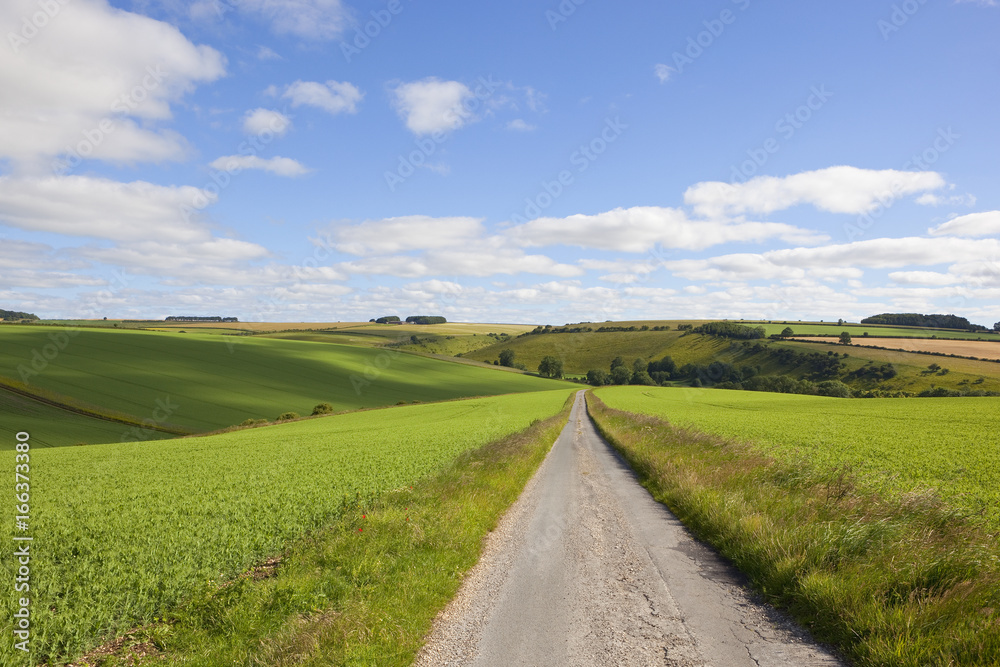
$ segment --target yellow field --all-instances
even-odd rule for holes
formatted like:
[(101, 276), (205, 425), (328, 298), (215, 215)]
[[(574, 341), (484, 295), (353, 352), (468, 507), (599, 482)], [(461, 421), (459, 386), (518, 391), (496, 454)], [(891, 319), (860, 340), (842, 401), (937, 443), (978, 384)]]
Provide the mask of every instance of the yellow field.
[[(854, 337), (851, 345), (867, 347), (881, 347), (912, 352), (932, 352), (944, 354), (953, 354), (965, 357), (973, 357), (984, 359), (1000, 360), (1000, 341), (977, 341), (933, 339), (926, 338), (918, 339), (886, 338), (869, 337), (865, 338)], [(832, 336), (796, 338), (793, 339), (809, 342), (838, 343), (840, 338)]]

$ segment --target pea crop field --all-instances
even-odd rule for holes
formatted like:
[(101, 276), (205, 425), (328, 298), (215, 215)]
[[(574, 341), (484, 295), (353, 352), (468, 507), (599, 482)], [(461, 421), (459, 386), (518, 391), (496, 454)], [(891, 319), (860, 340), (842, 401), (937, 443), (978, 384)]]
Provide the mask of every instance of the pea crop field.
[[(462, 452), (491, 442), (559, 412), (570, 391), (553, 391), (371, 410), (209, 436), (153, 442), (32, 450), (32, 529), (40, 538), (33, 543), (32, 571), (38, 573), (32, 584), (35, 660), (71, 654), (137, 624), (147, 623), (216, 580), (222, 582), (281, 550), (286, 542), (333, 520), (348, 506), (383, 492), (409, 485), (444, 466)], [(0, 644), (0, 664), (14, 664), (11, 642)], [(13, 582), (13, 557), (2, 560), (2, 576)], [(12, 596), (3, 596), (3, 615), (12, 617)]]
[(668, 420), (676, 426), (688, 427), (758, 446), (766, 452), (779, 457), (797, 457), (814, 466), (848, 466), (870, 486), (905, 492), (918, 488), (932, 488), (950, 503), (962, 505), (974, 511), (983, 510), (994, 525), (1000, 525), (1000, 435), (996, 428), (1000, 397), (884, 399), (849, 399), (694, 388), (607, 387), (595, 392), (609, 407)]

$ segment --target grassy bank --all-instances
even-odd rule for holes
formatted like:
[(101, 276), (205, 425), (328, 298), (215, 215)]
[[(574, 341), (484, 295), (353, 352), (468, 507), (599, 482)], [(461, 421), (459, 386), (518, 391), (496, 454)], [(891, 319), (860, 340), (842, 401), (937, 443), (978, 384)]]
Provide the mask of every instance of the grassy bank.
[(313, 665), (350, 664), (411, 665), (435, 616), (456, 593), (465, 572), (477, 561), (483, 540), (537, 469), (568, 419), (572, 395), (559, 414), (478, 449), (466, 452), (442, 471), (421, 482), (381, 495), (372, 501), (355, 505), (333, 524), (288, 548), (280, 559), (226, 584), (209, 586), (178, 612), (135, 632), (110, 656), (91, 660), (94, 665), (126, 664), (136, 652), (148, 654), (139, 664), (220, 666), (247, 665)]
[(614, 410), (589, 393), (587, 406), (605, 437), (626, 457), (648, 489), (700, 537), (734, 562), (769, 600), (789, 610), (820, 639), (836, 645), (859, 666), (912, 667), (931, 665), (1000, 665), (1000, 552), (996, 537), (983, 521), (947, 504), (929, 491), (881, 495), (856, 484), (846, 469), (814, 466), (802, 459), (775, 460), (758, 449), (699, 432), (675, 427), (659, 418)]

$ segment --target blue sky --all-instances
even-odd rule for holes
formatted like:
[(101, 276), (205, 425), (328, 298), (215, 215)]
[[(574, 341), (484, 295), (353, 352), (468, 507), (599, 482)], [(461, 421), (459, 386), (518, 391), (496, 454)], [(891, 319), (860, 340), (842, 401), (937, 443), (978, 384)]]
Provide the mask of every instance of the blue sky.
[(852, 320), (883, 311), (953, 312), (989, 326), (1000, 318), (1000, 197), (997, 160), (1000, 8), (995, 1), (802, 3), (741, 0), (612, 3), (595, 0), (496, 3), (329, 0), (7, 0), (0, 16), (0, 306), (55, 317), (157, 318), (173, 314), (226, 315), (265, 321), (353, 321), (389, 314), (442, 314), (455, 321), (554, 323), (636, 318), (727, 317)]

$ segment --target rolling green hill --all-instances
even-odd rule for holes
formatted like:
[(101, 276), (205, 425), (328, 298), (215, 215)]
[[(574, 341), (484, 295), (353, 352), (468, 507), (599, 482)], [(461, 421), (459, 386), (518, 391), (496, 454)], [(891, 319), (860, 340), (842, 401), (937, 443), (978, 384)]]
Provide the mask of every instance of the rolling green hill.
[[(137, 420), (151, 419), (158, 425), (203, 432), (231, 426), (249, 418), (274, 418), (289, 410), (307, 416), (317, 403), (328, 402), (338, 411), (418, 401), (427, 402), (464, 397), (547, 390), (568, 386), (561, 382), (417, 356), (395, 350), (272, 339), (255, 336), (236, 337), (191, 333), (185, 334), (97, 329), (80, 330), (70, 337), (68, 330), (51, 327), (0, 327), (0, 376), (26, 382), (27, 388), (44, 393), (47, 398), (100, 411), (129, 414)], [(3, 416), (4, 428), (22, 430), (14, 416)], [(82, 439), (72, 438), (60, 444), (74, 444)], [(39, 431), (39, 440), (52, 440)]]

